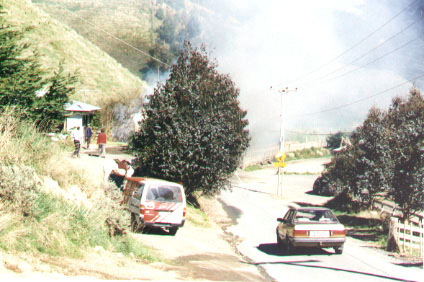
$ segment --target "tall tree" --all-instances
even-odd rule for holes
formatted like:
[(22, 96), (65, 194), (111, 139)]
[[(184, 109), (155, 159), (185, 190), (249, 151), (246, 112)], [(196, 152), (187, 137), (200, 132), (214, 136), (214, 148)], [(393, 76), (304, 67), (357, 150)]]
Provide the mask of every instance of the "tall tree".
[[(417, 89), (412, 89), (408, 99), (395, 98), (387, 113), (376, 109), (371, 109), (369, 114), (362, 126), (358, 127), (351, 137), (352, 145), (335, 155), (331, 163), (327, 165), (327, 172), (323, 175), (329, 186), (336, 186), (359, 199), (367, 206), (371, 206), (375, 196), (382, 191), (402, 210), (404, 219), (408, 218), (413, 214), (424, 209), (424, 119), (424, 98)], [(364, 191), (369, 192), (364, 195)]]
[(37, 92), (36, 98), (30, 111), (31, 112), (35, 123), (38, 128), (44, 131), (55, 129), (60, 129), (59, 126), (64, 122), (64, 105), (69, 101), (69, 97), (73, 94), (75, 90), (73, 86), (79, 79), (74, 75), (68, 74), (64, 72), (63, 64), (61, 63), (58, 70), (48, 79), (48, 86)]
[(407, 219), (413, 213), (424, 210), (424, 132), (424, 98), (417, 89), (411, 90), (409, 98), (405, 100), (398, 98), (394, 100), (388, 114), (387, 119), (390, 125), (389, 128), (391, 133), (389, 139), (394, 166), (393, 177), (389, 192), (396, 203), (402, 210), (404, 219)]
[(74, 92), (74, 85), (78, 78), (74, 75), (65, 74), (61, 65), (58, 71), (52, 74), (44, 70), (39, 64), (40, 56), (37, 52), (33, 50), (29, 44), (23, 42), (24, 35), (29, 29), (23, 30), (9, 26), (4, 22), (0, 27), (0, 109), (7, 107), (12, 107), (17, 111), (21, 112), (23, 118), (27, 119), (35, 123), (38, 128), (44, 131), (55, 129), (63, 120), (64, 104), (69, 100), (69, 96)]
[(184, 183), (187, 195), (199, 190), (205, 194), (212, 194), (229, 186), (228, 178), (235, 171), (239, 164), (243, 153), (248, 146), (250, 139), (247, 128), (246, 111), (240, 109), (238, 98), (240, 92), (228, 75), (218, 73), (216, 63), (210, 61), (204, 48), (193, 48), (190, 43), (186, 42), (176, 64), (172, 66), (170, 76), (164, 85), (158, 85), (144, 107), (144, 119), (141, 125), (141, 130), (133, 135), (130, 141), (130, 147), (137, 157), (136, 162), (143, 174)]
[(355, 149), (354, 160), (355, 175), (354, 173), (354, 184), (351, 188), (354, 195), (361, 200), (366, 207), (372, 207), (376, 196), (382, 192), (388, 191), (392, 178), (393, 164), (390, 152), (390, 146), (388, 140), (388, 131), (385, 126), (384, 119), (385, 113), (376, 108), (372, 108), (362, 126), (358, 127), (351, 139)]
[(46, 81), (43, 77), (44, 73), (38, 63), (38, 54), (28, 51), (34, 54), (24, 56), (24, 51), (29, 49), (29, 45), (21, 42), (24, 32), (12, 27), (2, 25), (0, 28), (0, 107), (7, 106), (13, 106), (19, 109), (27, 109), (31, 107), (34, 101), (36, 91), (42, 88)]

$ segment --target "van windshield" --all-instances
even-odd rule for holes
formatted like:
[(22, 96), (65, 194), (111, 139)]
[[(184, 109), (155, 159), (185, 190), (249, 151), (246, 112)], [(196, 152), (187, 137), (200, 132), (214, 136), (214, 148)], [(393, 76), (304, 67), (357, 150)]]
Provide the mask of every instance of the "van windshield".
[(176, 186), (150, 186), (147, 193), (146, 199), (151, 201), (168, 202), (182, 202), (182, 196), (180, 187)]

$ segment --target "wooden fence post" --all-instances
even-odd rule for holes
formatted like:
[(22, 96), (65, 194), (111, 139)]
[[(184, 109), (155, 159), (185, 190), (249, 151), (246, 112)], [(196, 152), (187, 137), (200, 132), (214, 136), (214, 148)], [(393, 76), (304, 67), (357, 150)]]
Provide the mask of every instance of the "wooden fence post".
[(399, 250), (399, 228), (398, 219), (394, 217), (391, 217), (390, 220), (389, 234), (388, 237), (386, 249), (391, 252), (395, 252)]

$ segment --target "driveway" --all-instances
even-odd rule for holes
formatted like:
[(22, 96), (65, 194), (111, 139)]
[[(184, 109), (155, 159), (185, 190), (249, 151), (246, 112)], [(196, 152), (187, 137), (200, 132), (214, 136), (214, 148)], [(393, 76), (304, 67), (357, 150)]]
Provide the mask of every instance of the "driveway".
[[(246, 263), (259, 266), (276, 281), (330, 281), (334, 280), (355, 281), (359, 280), (372, 281), (392, 280), (397, 281), (423, 281), (424, 272), (421, 267), (413, 266), (388, 255), (380, 249), (374, 248), (365, 242), (348, 237), (343, 255), (336, 255), (332, 249), (304, 249), (298, 250), (292, 255), (286, 256), (277, 248), (275, 230), (277, 223), (276, 218), (283, 215), (290, 204), (301, 203), (307, 203), (317, 205), (325, 203), (330, 198), (314, 195), (310, 193), (314, 181), (320, 174), (286, 174), (280, 178), (282, 182), (282, 192), (277, 197), (278, 177), (276, 168), (270, 167), (265, 169), (249, 172), (240, 171), (232, 178), (233, 190), (221, 193), (219, 199), (233, 219), (234, 225), (227, 228), (227, 232), (238, 238), (237, 250), (246, 257)], [(294, 166), (290, 168), (292, 173), (313, 172), (311, 168), (317, 168), (317, 159), (302, 166), (302, 162), (296, 162)], [(322, 163), (329, 160), (320, 159)]]

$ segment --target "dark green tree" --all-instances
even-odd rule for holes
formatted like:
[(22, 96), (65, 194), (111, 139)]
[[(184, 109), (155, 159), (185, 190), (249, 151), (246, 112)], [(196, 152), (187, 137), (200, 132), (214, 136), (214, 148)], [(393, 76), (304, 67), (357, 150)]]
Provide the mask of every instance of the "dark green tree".
[(46, 131), (54, 129), (60, 129), (59, 126), (63, 124), (64, 118), (64, 104), (68, 102), (70, 97), (75, 91), (73, 86), (78, 80), (76, 76), (64, 72), (63, 64), (59, 64), (59, 68), (49, 80), (49, 86), (45, 88), (45, 94), (41, 91), (37, 92), (40, 93), (35, 100), (30, 112), (31, 112), (36, 125), (40, 130)]
[(327, 137), (326, 141), (327, 143), (327, 148), (330, 148), (331, 150), (331, 151), (335, 149), (340, 147), (342, 142), (342, 138), (346, 137), (346, 133), (345, 135), (344, 133), (340, 131)]
[(176, 41), (177, 31), (177, 19), (174, 17), (168, 16), (163, 20), (162, 24), (157, 30), (158, 35), (160, 40), (171, 45), (172, 44)]
[(34, 53), (30, 56), (23, 56), (24, 51), (29, 50), (29, 44), (20, 43), (23, 37), (23, 32), (10, 27), (0, 26), (0, 107), (8, 106), (12, 106), (18, 109), (29, 109), (33, 104), (37, 90), (41, 89), (47, 83), (43, 77), (44, 73), (38, 63), (38, 54)]
[(389, 125), (390, 134), (389, 141), (394, 166), (393, 175), (393, 180), (390, 186), (389, 193), (402, 211), (404, 219), (408, 218), (413, 214), (424, 209), (424, 131), (424, 100), (422, 95), (416, 88), (410, 91), (409, 99), (405, 100), (398, 98), (394, 100), (388, 114), (387, 118)]
[(33, 122), (40, 130), (47, 131), (54, 129), (63, 121), (64, 104), (69, 100), (69, 96), (74, 92), (73, 86), (77, 80), (76, 76), (72, 75), (66, 75), (63, 71), (62, 65), (55, 74), (50, 74), (40, 67), (40, 57), (38, 53), (34, 51), (29, 44), (23, 43), (24, 34), (29, 30), (20, 30), (3, 23), (0, 27), (0, 109), (7, 107), (12, 107), (17, 111), (21, 113), (21, 117)]
[(424, 197), (424, 147), (424, 100), (419, 90), (413, 89), (407, 99), (395, 98), (387, 113), (376, 109), (371, 109), (369, 114), (362, 126), (358, 127), (352, 135), (351, 140), (352, 144), (335, 155), (330, 164), (326, 165), (326, 171), (323, 175), (328, 186), (335, 187), (337, 191), (349, 194), (352, 199), (362, 201), (362, 208), (371, 206), (376, 196), (380, 194), (394, 201), (402, 211), (404, 220), (408, 218), (413, 214), (423, 209)]
[(216, 63), (210, 61), (204, 48), (193, 48), (190, 43), (186, 42), (176, 64), (172, 66), (170, 76), (164, 85), (158, 85), (153, 95), (149, 96), (149, 102), (144, 105), (144, 119), (141, 125), (141, 130), (133, 135), (129, 142), (130, 148), (136, 156), (136, 164), (143, 175), (162, 178), (181, 183), (185, 186), (187, 195), (192, 195), (196, 190), (204, 194), (213, 194), (229, 186), (229, 177), (238, 167), (243, 153), (248, 146), (250, 139), (247, 128), (246, 111), (241, 110), (238, 101), (239, 91), (228, 75), (218, 73)]
[(354, 169), (355, 173), (352, 180), (351, 192), (356, 198), (360, 200), (365, 207), (372, 207), (376, 196), (383, 192), (388, 191), (392, 177), (393, 165), (388, 140), (388, 133), (384, 121), (385, 113), (376, 108), (372, 108), (362, 126), (358, 127), (352, 136), (351, 141), (355, 152), (352, 156), (354, 160)]

